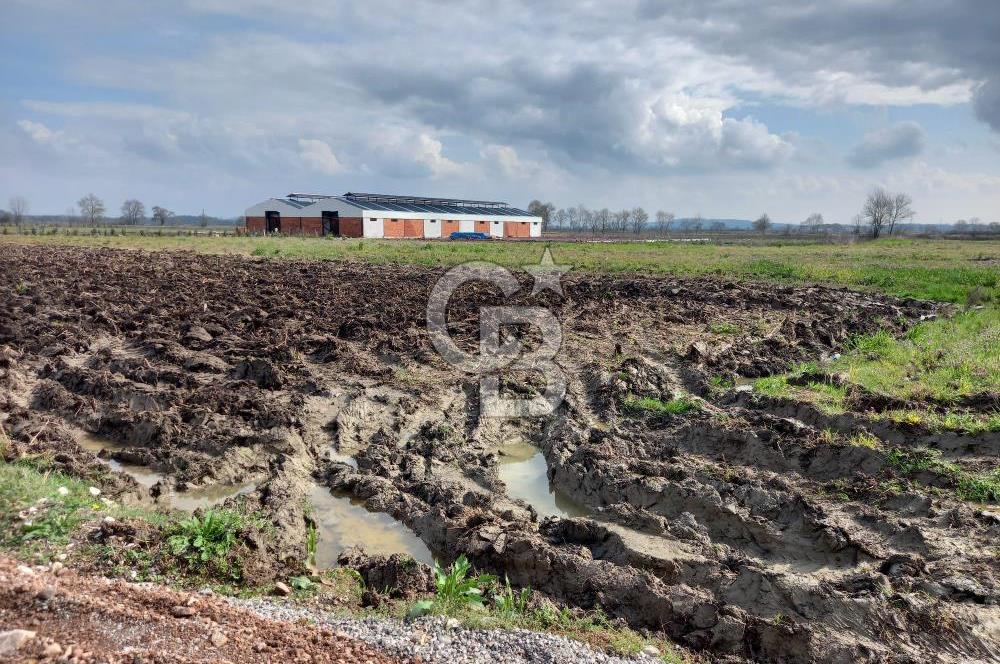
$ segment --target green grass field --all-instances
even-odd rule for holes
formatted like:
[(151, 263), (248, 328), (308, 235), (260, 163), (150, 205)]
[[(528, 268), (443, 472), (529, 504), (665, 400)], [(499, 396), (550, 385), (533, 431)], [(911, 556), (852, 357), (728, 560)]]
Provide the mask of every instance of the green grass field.
[(848, 244), (804, 244), (800, 242), (745, 245), (694, 244), (657, 241), (629, 243), (404, 241), (400, 240), (351, 240), (335, 238), (179, 237), (137, 236), (0, 235), (0, 241), (39, 244), (69, 244), (155, 250), (190, 250), (208, 253), (232, 253), (274, 258), (295, 258), (447, 266), (473, 260), (486, 260), (512, 267), (537, 262), (545, 245), (550, 246), (556, 261), (580, 271), (634, 272), (682, 275), (712, 275), (773, 280), (790, 283), (819, 282), (875, 290), (897, 295), (961, 303), (971, 296), (995, 299), (1000, 293), (1000, 241), (894, 240)]

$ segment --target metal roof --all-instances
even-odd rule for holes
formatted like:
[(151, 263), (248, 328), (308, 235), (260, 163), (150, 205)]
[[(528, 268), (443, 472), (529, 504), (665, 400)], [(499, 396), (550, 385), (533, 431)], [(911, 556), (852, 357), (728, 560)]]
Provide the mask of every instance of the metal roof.
[(284, 198), (282, 199), (277, 199), (290, 206), (300, 209), (312, 204), (312, 201), (307, 201), (299, 200), (292, 198)]
[(439, 214), (443, 215), (462, 214), (484, 216), (506, 216), (531, 217), (536, 216), (526, 211), (509, 206), (506, 202), (394, 195), (355, 193), (349, 192), (341, 196), (314, 194), (288, 194), (289, 198), (308, 199), (308, 203), (300, 203), (304, 206), (319, 200), (332, 199), (340, 200), (365, 210), (396, 212), (415, 212)]

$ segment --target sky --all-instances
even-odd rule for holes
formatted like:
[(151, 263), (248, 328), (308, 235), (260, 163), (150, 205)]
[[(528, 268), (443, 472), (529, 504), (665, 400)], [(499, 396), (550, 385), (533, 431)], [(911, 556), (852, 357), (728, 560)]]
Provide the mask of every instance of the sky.
[(776, 221), (797, 222), (818, 211), (830, 222), (849, 222), (874, 185), (912, 194), (918, 222), (931, 223), (973, 217), (1000, 222), (1000, 3), (995, 0), (627, 0), (521, 1), (472, 0), (331, 2), (264, 0), (0, 0), (0, 208), (14, 195), (26, 197), (31, 214), (64, 214), (89, 191), (101, 197), (114, 215), (126, 197), (184, 212), (233, 217), (258, 201), (296, 191), (338, 194), (353, 191), (503, 200), (522, 207), (535, 197), (562, 207), (642, 207), (710, 218), (753, 218), (765, 211)]

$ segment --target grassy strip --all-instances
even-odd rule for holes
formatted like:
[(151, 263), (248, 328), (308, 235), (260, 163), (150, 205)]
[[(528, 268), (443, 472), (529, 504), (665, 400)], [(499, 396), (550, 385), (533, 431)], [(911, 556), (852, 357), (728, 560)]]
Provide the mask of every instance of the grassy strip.
[(635, 415), (648, 414), (658, 414), (681, 415), (698, 409), (697, 403), (685, 397), (675, 398), (665, 401), (651, 397), (636, 397), (628, 394), (622, 401), (622, 407), (626, 413)]
[(886, 460), (904, 476), (926, 471), (933, 471), (949, 477), (954, 482), (956, 494), (962, 499), (974, 502), (1000, 502), (1000, 468), (986, 473), (970, 473), (953, 463), (942, 460), (940, 451), (931, 449), (913, 449), (893, 448), (886, 452)]
[[(904, 296), (963, 303), (971, 296), (994, 298), (1000, 293), (1000, 273), (990, 261), (1000, 256), (1000, 241), (965, 242), (946, 240), (884, 240), (846, 245), (785, 243), (776, 240), (773, 244), (733, 245), (677, 243), (659, 241), (628, 243), (548, 243), (558, 263), (573, 265), (575, 270), (597, 272), (632, 272), (686, 275), (716, 275), (793, 282), (824, 282)], [(488, 260), (511, 268), (538, 262), (543, 246), (535, 242), (498, 242), (468, 243), (443, 241), (355, 240), (324, 238), (180, 237), (133, 236), (7, 236), (0, 236), (0, 242), (102, 246), (153, 250), (168, 249), (274, 257), (448, 266), (474, 260)]]
[[(766, 377), (754, 382), (754, 391), (768, 396), (791, 398), (812, 403), (827, 414), (836, 415), (852, 409), (847, 402), (849, 389), (820, 379), (804, 385), (792, 385), (788, 379), (798, 376), (818, 374), (839, 377), (843, 383), (857, 385), (870, 392), (910, 402), (928, 404), (927, 408), (892, 409), (873, 416), (904, 424), (919, 424), (936, 431), (958, 431), (972, 434), (1000, 430), (1000, 412), (960, 408), (962, 401), (980, 395), (1000, 392), (1000, 307), (992, 306), (966, 311), (947, 319), (938, 319), (918, 324), (899, 340), (884, 331), (854, 339), (845, 353), (838, 359), (826, 364), (805, 363), (785, 375)], [(942, 413), (930, 406), (951, 407), (950, 411)]]

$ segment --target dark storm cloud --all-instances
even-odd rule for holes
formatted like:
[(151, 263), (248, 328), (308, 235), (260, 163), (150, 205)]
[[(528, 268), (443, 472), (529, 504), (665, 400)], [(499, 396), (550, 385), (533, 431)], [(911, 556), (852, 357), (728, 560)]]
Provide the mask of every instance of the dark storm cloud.
[(1000, 3), (993, 0), (960, 0), (944, 3), (934, 0), (886, 0), (882, 2), (769, 0), (748, 3), (729, 0), (640, 0), (636, 16), (658, 28), (673, 25), (678, 32), (697, 38), (699, 46), (716, 53), (743, 58), (774, 72), (786, 83), (807, 81), (819, 71), (843, 71), (890, 86), (914, 86), (928, 92), (970, 80), (1000, 82)]
[(982, 121), (988, 124), (996, 131), (1000, 132), (1000, 78), (995, 79), (991, 79), (977, 89), (974, 95), (974, 106), (977, 117)]
[(866, 134), (860, 144), (855, 147), (849, 158), (850, 163), (859, 168), (873, 168), (892, 160), (915, 156), (923, 151), (925, 143), (925, 134), (923, 130), (918, 124), (911, 122), (901, 122), (891, 127)]

